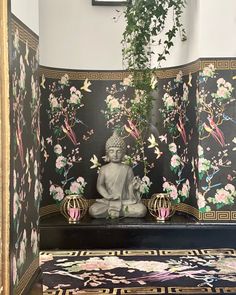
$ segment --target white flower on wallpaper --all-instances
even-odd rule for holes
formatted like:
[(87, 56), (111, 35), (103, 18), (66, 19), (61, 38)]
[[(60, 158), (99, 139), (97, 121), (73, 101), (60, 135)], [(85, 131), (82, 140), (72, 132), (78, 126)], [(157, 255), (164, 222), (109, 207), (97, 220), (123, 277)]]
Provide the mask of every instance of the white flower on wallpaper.
[(12, 274), (13, 284), (15, 285), (18, 281), (18, 277), (17, 264), (15, 255), (13, 255), (12, 262)]
[(50, 194), (51, 196), (52, 194), (53, 199), (57, 201), (61, 201), (64, 197), (64, 190), (59, 186), (51, 185), (49, 190)]
[(34, 254), (34, 255), (38, 254), (39, 249), (38, 240), (38, 233), (35, 228), (32, 228), (31, 233), (31, 247), (32, 251)]
[(19, 244), (19, 252), (17, 262), (17, 267), (20, 268), (22, 267), (25, 262), (26, 258), (27, 239), (26, 231), (24, 228)]

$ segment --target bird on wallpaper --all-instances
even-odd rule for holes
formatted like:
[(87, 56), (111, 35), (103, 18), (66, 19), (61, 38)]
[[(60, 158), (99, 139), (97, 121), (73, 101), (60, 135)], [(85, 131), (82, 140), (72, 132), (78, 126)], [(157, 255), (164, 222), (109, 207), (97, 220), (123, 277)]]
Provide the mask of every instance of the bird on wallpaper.
[(187, 85), (188, 83), (188, 86), (192, 87), (192, 81), (191, 83), (192, 79), (192, 75), (190, 71), (189, 75), (189, 79)]
[(90, 127), (87, 125), (82, 121), (75, 118), (75, 121), (76, 123), (84, 125), (86, 127)]
[(70, 177), (72, 178), (66, 179), (63, 181), (61, 181), (62, 185), (64, 185), (68, 183), (69, 181), (74, 180), (74, 177)]
[(138, 139), (140, 136), (140, 134), (134, 123), (130, 120), (128, 120), (128, 122), (129, 126), (125, 125), (124, 126), (125, 129), (133, 138)]
[(91, 92), (92, 91), (88, 88), (91, 84), (91, 82), (87, 79), (89, 78), (86, 78), (83, 85), (80, 89), (83, 90), (87, 92)]
[(62, 125), (61, 127), (63, 131), (68, 137), (72, 142), (75, 145), (77, 145), (77, 141), (76, 136), (74, 132), (68, 122), (66, 118), (64, 121), (65, 125), (65, 127)]
[(215, 174), (216, 174), (221, 170), (219, 169), (215, 171), (211, 174), (206, 177), (206, 181), (209, 182), (211, 181)]
[(177, 126), (178, 131), (179, 131), (182, 138), (185, 144), (187, 143), (186, 134), (185, 127), (183, 123), (181, 118), (179, 118), (179, 121), (176, 126)]
[(205, 123), (203, 123), (203, 126), (206, 131), (211, 135), (212, 135), (212, 136), (222, 147), (224, 146), (224, 142), (221, 141), (221, 138), (219, 138), (218, 134), (208, 125)]
[(230, 121), (234, 123), (235, 124), (236, 124), (236, 120), (233, 119), (227, 115), (223, 113), (223, 120), (228, 121)]
[(225, 138), (223, 132), (222, 132), (214, 121), (212, 117), (209, 116), (208, 119), (210, 126), (216, 133), (216, 134), (220, 140), (222, 146), (226, 145), (225, 144)]
[(165, 135), (160, 135), (159, 138), (161, 142), (163, 142), (167, 143), (167, 134), (163, 134)]
[(219, 184), (215, 184), (210, 186), (204, 186), (201, 188), (205, 191), (207, 191), (211, 189), (212, 188), (217, 187), (223, 184), (221, 183), (217, 183)]
[(45, 89), (45, 84), (46, 78), (45, 80), (45, 76), (43, 73), (42, 78), (42, 80), (40, 86)]

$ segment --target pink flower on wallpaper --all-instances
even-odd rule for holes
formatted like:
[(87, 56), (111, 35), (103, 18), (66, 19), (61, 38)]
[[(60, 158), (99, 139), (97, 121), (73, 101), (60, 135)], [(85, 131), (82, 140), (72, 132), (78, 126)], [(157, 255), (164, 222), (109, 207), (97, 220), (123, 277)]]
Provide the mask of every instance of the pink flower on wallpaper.
[(174, 185), (170, 187), (172, 188), (171, 189), (170, 196), (173, 200), (177, 199), (178, 195), (177, 189)]
[(57, 186), (51, 185), (49, 190), (51, 195), (52, 195), (55, 200), (60, 201), (64, 198), (64, 193), (63, 189), (59, 186)]
[(176, 167), (177, 167), (181, 164), (181, 160), (179, 156), (175, 154), (175, 155), (172, 156), (171, 161), (171, 166), (175, 168)]
[(72, 193), (76, 193), (80, 190), (81, 184), (79, 184), (79, 183), (75, 181), (76, 182), (72, 182), (70, 186), (70, 190)]
[(197, 196), (197, 204), (199, 209), (204, 208), (206, 206), (206, 202), (205, 198), (202, 193), (197, 191), (196, 198)]
[(219, 97), (225, 97), (228, 92), (228, 90), (223, 86), (219, 87), (219, 89), (217, 91), (218, 98)]
[(56, 160), (56, 168), (59, 169), (60, 169), (66, 166), (67, 163), (67, 159), (63, 156), (59, 156)]
[(189, 180), (187, 179), (185, 183), (183, 184), (181, 192), (182, 195), (188, 197), (190, 188)]
[(174, 200), (177, 199), (178, 195), (177, 187), (176, 186), (172, 184), (167, 181), (166, 180), (163, 184), (163, 190), (167, 192), (168, 193), (170, 193), (170, 197)]
[(215, 200), (219, 203), (223, 203), (227, 204), (228, 198), (230, 195), (228, 191), (227, 191), (223, 188), (219, 189), (218, 189), (216, 194), (215, 196)]

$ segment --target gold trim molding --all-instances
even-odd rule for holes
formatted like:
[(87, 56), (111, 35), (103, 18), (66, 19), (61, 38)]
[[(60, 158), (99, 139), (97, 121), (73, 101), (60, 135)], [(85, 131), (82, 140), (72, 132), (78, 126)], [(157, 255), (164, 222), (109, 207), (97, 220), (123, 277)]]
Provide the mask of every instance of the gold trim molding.
[[(87, 78), (91, 80), (122, 80), (130, 74), (126, 71), (92, 71), (80, 70), (62, 69), (52, 68), (44, 66), (40, 66), (40, 76), (44, 75), (46, 78), (59, 79), (64, 75), (68, 73), (70, 80), (84, 80)], [(156, 73), (157, 77), (162, 79), (167, 78), (171, 78), (175, 77), (181, 70), (184, 76), (190, 73), (195, 73), (201, 70), (210, 64), (213, 64), (216, 70), (236, 70), (236, 59), (220, 59), (222, 58), (202, 59), (201, 58), (197, 60), (188, 64), (170, 68), (165, 68), (157, 70)]]
[[(176, 211), (189, 214), (195, 218), (200, 221), (217, 221), (221, 222), (228, 221), (236, 221), (236, 211), (212, 211), (203, 213), (201, 212), (196, 208), (188, 204), (182, 203), (176, 205)], [(51, 204), (40, 208), (40, 217), (42, 217), (60, 212), (60, 208), (55, 204)], [(87, 199), (88, 203), (89, 201), (89, 207), (94, 201), (94, 199)], [(146, 206), (147, 205), (148, 199), (144, 199), (143, 202)]]
[(26, 271), (21, 278), (19, 282), (15, 288), (14, 290), (14, 294), (19, 295), (23, 294), (25, 289), (29, 283), (35, 273), (39, 267), (39, 257), (35, 258), (37, 259), (34, 259), (30, 266), (28, 267)]
[(16, 20), (13, 14), (13, 18), (11, 20), (11, 34), (14, 36), (16, 30), (18, 30), (19, 34), (19, 39), (24, 43), (28, 42), (28, 46), (34, 50), (35, 51), (37, 51), (38, 48), (39, 38), (32, 36), (34, 35), (30, 32)]
[(9, 51), (8, 42), (9, 35), (8, 28), (8, 0), (1, 0), (0, 3), (0, 66), (1, 69), (0, 74), (0, 128), (1, 135), (0, 146), (0, 187), (1, 191), (0, 196), (0, 225), (1, 239), (0, 264), (1, 262), (0, 271), (0, 287), (2, 288), (3, 294), (10, 294), (10, 260), (9, 256), (10, 232), (10, 126), (9, 117), (10, 113), (9, 102), (9, 64), (8, 49)]

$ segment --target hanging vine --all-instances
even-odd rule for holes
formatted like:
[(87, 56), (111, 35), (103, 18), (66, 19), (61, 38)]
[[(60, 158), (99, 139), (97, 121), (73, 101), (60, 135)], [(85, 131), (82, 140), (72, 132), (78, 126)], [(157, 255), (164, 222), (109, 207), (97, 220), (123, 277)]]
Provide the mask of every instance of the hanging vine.
[[(123, 48), (122, 52), (124, 65), (132, 74), (134, 88), (144, 91), (143, 95), (146, 102), (145, 107), (140, 110), (148, 114), (152, 106), (152, 98), (149, 93), (155, 88), (155, 70), (160, 67), (160, 62), (167, 59), (166, 58), (170, 53), (170, 49), (174, 44), (174, 39), (179, 31), (180, 33), (182, 41), (186, 40), (186, 35), (181, 21), (181, 17), (187, 0), (129, 0), (124, 14), (125, 16), (126, 25), (122, 40)], [(157, 54), (157, 67), (152, 67), (151, 63), (152, 57)], [(172, 12), (172, 20), (170, 17)]]

